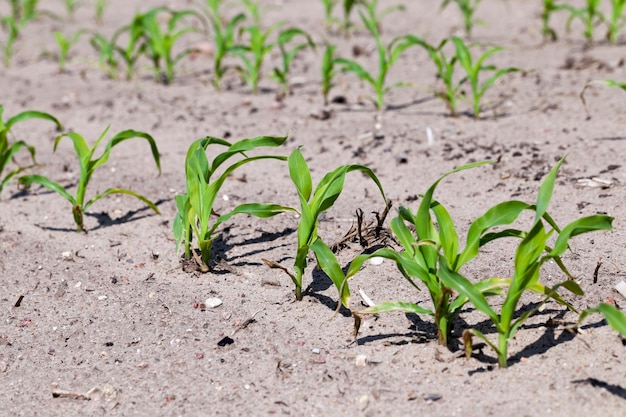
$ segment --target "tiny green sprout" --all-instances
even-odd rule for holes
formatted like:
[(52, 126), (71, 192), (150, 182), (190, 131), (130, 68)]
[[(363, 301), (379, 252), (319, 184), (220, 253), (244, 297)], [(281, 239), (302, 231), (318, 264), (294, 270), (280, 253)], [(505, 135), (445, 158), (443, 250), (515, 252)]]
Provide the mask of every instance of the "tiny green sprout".
[(109, 0), (95, 0), (95, 22), (102, 25), (104, 13), (106, 9), (109, 4)]
[(610, 87), (616, 87), (626, 91), (626, 82), (620, 82), (610, 79), (605, 80), (594, 80), (587, 83), (583, 88), (580, 94), (580, 97), (587, 115), (587, 119), (590, 119), (591, 117), (587, 104), (585, 97), (585, 92), (586, 94), (587, 89), (594, 85), (604, 85)]
[(221, 83), (222, 79), (229, 67), (224, 64), (225, 57), (231, 52), (231, 48), (235, 45), (235, 37), (240, 25), (246, 18), (245, 13), (239, 13), (229, 20), (224, 17), (220, 11), (221, 0), (207, 0), (208, 12), (209, 19), (213, 30), (213, 39), (215, 47), (214, 64), (214, 86), (218, 91), (221, 87)]
[(132, 196), (147, 204), (155, 213), (160, 214), (157, 206), (145, 197), (127, 189), (121, 188), (110, 188), (96, 195), (85, 203), (85, 196), (88, 185), (95, 170), (106, 163), (109, 159), (112, 148), (127, 140), (137, 138), (144, 139), (149, 143), (154, 160), (160, 174), (160, 158), (156, 143), (149, 134), (132, 130), (126, 130), (117, 134), (109, 140), (101, 156), (94, 159), (93, 155), (110, 128), (106, 128), (91, 148), (82, 136), (74, 132), (65, 133), (57, 137), (54, 144), (54, 151), (65, 136), (73, 142), (75, 152), (78, 159), (80, 172), (75, 196), (69, 193), (64, 186), (42, 175), (27, 175), (19, 178), (19, 182), (27, 188), (34, 184), (38, 184), (64, 197), (72, 206), (72, 212), (75, 223), (79, 232), (85, 231), (83, 219), (85, 213), (95, 202), (104, 197), (113, 194), (123, 194)]
[(269, 41), (270, 35), (284, 24), (279, 22), (264, 30), (258, 25), (252, 25), (245, 28), (245, 32), (248, 38), (248, 45), (240, 44), (234, 45), (231, 49), (232, 54), (240, 59), (242, 63), (238, 68), (240, 75), (250, 88), (254, 94), (258, 94), (258, 87), (261, 79), (263, 62), (268, 54), (272, 51), (276, 44)]
[[(261, 147), (277, 147), (283, 144), (288, 137), (261, 136), (254, 138), (241, 140), (234, 143), (215, 137), (207, 137), (196, 141), (190, 145), (185, 162), (186, 182), (186, 193), (175, 197), (178, 211), (173, 224), (173, 231), (176, 242), (176, 251), (184, 242), (185, 258), (189, 259), (193, 256), (197, 263), (200, 271), (207, 273), (210, 269), (211, 251), (216, 231), (220, 225), (236, 214), (250, 214), (264, 219), (293, 209), (272, 204), (249, 203), (238, 206), (228, 213), (218, 216), (213, 209), (215, 201), (223, 184), (236, 169), (251, 162), (267, 159), (286, 160), (283, 156), (262, 155), (249, 157), (245, 153)], [(208, 160), (206, 153), (208, 148), (212, 147), (226, 147), (225, 151), (217, 154), (212, 161)], [(218, 171), (231, 157), (243, 157), (220, 171)], [(195, 236), (200, 252), (200, 257), (190, 248)], [(215, 214), (218, 219), (211, 219)]]
[(61, 72), (65, 71), (65, 67), (67, 60), (71, 47), (77, 43), (81, 36), (81, 35), (85, 33), (85, 30), (77, 30), (70, 38), (64, 36), (63, 32), (57, 31), (54, 32), (55, 39), (59, 48), (58, 60), (59, 64), (59, 71)]
[(481, 0), (444, 0), (441, 5), (441, 10), (447, 7), (450, 3), (454, 2), (457, 6), (463, 16), (464, 24), (464, 29), (467, 36), (471, 37), (473, 26), (478, 23), (481, 23), (482, 21), (474, 19), (474, 15), (479, 4)]
[(0, 44), (2, 47), (4, 59), (4, 63), (5, 67), (10, 67), (13, 55), (13, 50), (15, 42), (19, 35), (19, 28), (18, 24), (12, 16), (4, 16), (0, 21), (1, 26), (6, 29), (7, 32), (6, 39), (0, 42)]
[(79, 4), (79, 0), (65, 0), (65, 5), (68, 16), (69, 19), (73, 20), (77, 9)]
[(338, 3), (338, 0), (321, 0), (323, 5), (324, 11), (326, 30), (330, 30), (337, 21), (333, 16), (333, 11), (335, 7)]
[[(188, 17), (194, 17), (202, 23), (204, 23), (204, 21), (198, 12), (191, 10), (173, 11), (163, 7), (157, 7), (145, 13), (141, 19), (141, 23), (143, 30), (143, 35), (146, 41), (147, 47), (147, 52), (153, 64), (156, 79), (160, 80), (165, 84), (170, 84), (174, 77), (174, 73), (175, 65), (182, 59), (194, 51), (188, 48), (174, 55), (173, 51), (174, 45), (179, 39), (183, 35), (193, 32), (203, 32), (203, 30), (189, 24), (186, 24), (184, 19)], [(164, 29), (160, 23), (162, 15), (166, 15), (167, 21)]]
[(394, 88), (411, 85), (409, 83), (403, 82), (398, 82), (391, 85), (387, 85), (387, 76), (389, 71), (399, 58), (404, 51), (415, 44), (410, 36), (401, 36), (394, 39), (387, 45), (383, 44), (379, 28), (380, 24), (378, 20), (374, 7), (367, 7), (368, 14), (360, 12), (361, 18), (366, 27), (375, 39), (378, 56), (378, 74), (376, 75), (369, 72), (359, 63), (353, 60), (342, 58), (335, 59), (334, 63), (340, 66), (344, 72), (350, 72), (356, 75), (357, 77), (371, 85), (374, 90), (375, 94), (373, 101), (378, 111), (383, 111), (385, 106), (384, 101), (385, 95)]
[[(569, 247), (569, 241), (572, 237), (594, 231), (611, 230), (613, 218), (605, 215), (594, 215), (577, 219), (560, 230), (547, 213), (547, 208), (551, 199), (558, 171), (565, 158), (562, 158), (545, 178), (539, 189), (537, 201), (534, 206), (535, 218), (529, 231), (506, 230), (495, 233), (496, 238), (507, 236), (521, 239), (514, 256), (514, 273), (510, 280), (500, 312), (496, 312), (474, 283), (454, 272), (447, 262), (442, 263), (442, 280), (444, 284), (468, 299), (476, 309), (486, 315), (493, 323), (498, 334), (498, 343), (494, 343), (484, 334), (476, 329), (466, 329), (463, 336), (466, 352), (469, 357), (472, 352), (472, 337), (476, 336), (489, 345), (497, 354), (499, 366), (503, 368), (507, 366), (509, 342), (527, 319), (538, 311), (549, 299), (553, 299), (575, 312), (574, 307), (561, 298), (557, 291), (562, 287), (577, 295), (582, 295), (583, 291), (573, 278), (561, 260), (561, 256)], [(540, 283), (540, 269), (547, 261), (554, 261), (568, 278), (552, 287), (547, 287)], [(532, 309), (526, 310), (521, 314), (517, 314), (517, 307), (523, 294), (530, 290), (544, 295), (544, 300)], [(552, 235), (556, 237), (552, 247), (548, 242)]]
[(569, 5), (561, 5), (562, 9), (568, 11), (570, 15), (566, 23), (566, 30), (569, 31), (572, 23), (575, 20), (580, 20), (584, 26), (583, 34), (589, 45), (594, 44), (594, 32), (596, 27), (606, 20), (600, 9), (601, 0), (586, 0), (585, 6), (579, 8)]
[(322, 78), (322, 93), (324, 101), (324, 105), (327, 106), (329, 102), (329, 95), (330, 91), (334, 86), (333, 80), (337, 72), (335, 68), (335, 63), (336, 59), (335, 54), (336, 46), (331, 44), (327, 44), (322, 58), (321, 72)]
[(294, 283), (296, 299), (302, 300), (302, 284), (304, 272), (307, 266), (307, 258), (310, 251), (314, 252), (321, 268), (326, 272), (337, 288), (341, 300), (340, 305), (347, 307), (350, 293), (345, 276), (334, 259), (329, 253), (328, 247), (318, 235), (318, 222), (320, 215), (331, 208), (343, 190), (346, 175), (350, 172), (360, 171), (372, 180), (378, 188), (386, 204), (387, 201), (382, 186), (374, 172), (368, 167), (361, 165), (343, 165), (326, 174), (314, 189), (309, 168), (299, 148), (296, 148), (289, 157), (288, 162), (290, 177), (296, 189), (300, 202), (300, 220), (298, 226), (297, 249), (294, 264), (295, 274), (290, 273), (287, 269), (269, 261), (264, 261), (271, 267), (280, 268), (288, 274)]
[[(310, 35), (303, 30), (298, 28), (290, 28), (284, 30), (279, 33), (276, 43), (280, 51), (282, 62), (280, 68), (275, 67), (273, 73), (273, 78), (281, 85), (281, 95), (284, 96), (290, 92), (289, 79), (289, 74), (292, 62), (296, 57), (298, 53), (307, 48), (315, 49), (315, 45)], [(302, 41), (297, 43), (288, 50), (288, 45), (292, 43), (297, 38), (303, 38)]]
[[(116, 79), (117, 77), (119, 66), (119, 62), (116, 56), (117, 49), (114, 40), (110, 41), (106, 39), (103, 35), (96, 33), (90, 39), (90, 43), (94, 49), (98, 52), (98, 56), (100, 69), (102, 71), (111, 79)], [(127, 73), (130, 72), (127, 68)]]
[[(498, 68), (494, 65), (484, 65), (484, 61), (492, 55), (505, 49), (501, 47), (493, 47), (488, 49), (474, 61), (469, 49), (462, 39), (458, 37), (452, 37), (456, 52), (456, 59), (466, 73), (466, 77), (470, 84), (471, 88), (472, 98), (471, 96), (474, 117), (479, 119), (481, 110), (481, 101), (483, 96), (489, 88), (491, 88), (496, 81), (503, 76), (510, 73), (520, 71), (520, 69), (512, 67), (506, 68)], [(480, 74), (492, 71), (494, 73), (482, 83), (480, 81)]]
[(611, 2), (612, 6), (610, 14), (604, 18), (608, 28), (607, 31), (607, 37), (611, 44), (616, 44), (617, 42), (619, 33), (626, 25), (626, 17), (624, 14), (626, 7), (626, 0), (612, 0)]
[(4, 107), (0, 104), (0, 193), (13, 177), (29, 167), (18, 166), (9, 172), (2, 178), (2, 174), (5, 169), (21, 149), (25, 148), (29, 152), (33, 165), (35, 162), (35, 147), (28, 145), (24, 140), (9, 142), (9, 137), (12, 127), (17, 123), (31, 119), (38, 119), (50, 121), (55, 124), (58, 130), (63, 130), (60, 122), (54, 117), (47, 113), (36, 111), (28, 111), (22, 112), (4, 121), (3, 118)]

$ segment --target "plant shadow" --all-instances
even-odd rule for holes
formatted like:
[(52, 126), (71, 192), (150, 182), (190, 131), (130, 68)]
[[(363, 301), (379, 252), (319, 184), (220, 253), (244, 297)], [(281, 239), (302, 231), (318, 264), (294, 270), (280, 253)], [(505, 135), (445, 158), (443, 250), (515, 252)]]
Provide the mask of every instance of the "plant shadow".
[(588, 377), (588, 378), (571, 381), (572, 384), (580, 384), (578, 385), (586, 384), (590, 385), (596, 388), (601, 388), (607, 391), (611, 394), (626, 400), (626, 389), (619, 385), (611, 384), (601, 380), (592, 377)]

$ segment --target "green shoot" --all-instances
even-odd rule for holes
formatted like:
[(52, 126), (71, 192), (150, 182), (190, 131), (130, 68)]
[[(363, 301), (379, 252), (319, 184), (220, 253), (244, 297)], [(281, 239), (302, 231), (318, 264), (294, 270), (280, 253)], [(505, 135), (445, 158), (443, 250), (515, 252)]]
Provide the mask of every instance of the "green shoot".
[(326, 29), (330, 30), (332, 26), (336, 21), (336, 20), (333, 16), (333, 11), (335, 7), (338, 3), (338, 0), (321, 0), (323, 4), (324, 10), (325, 21)]
[(245, 30), (248, 36), (248, 45), (235, 45), (229, 50), (242, 61), (242, 66), (238, 67), (239, 72), (241, 76), (251, 89), (254, 94), (258, 94), (258, 86), (262, 75), (261, 71), (264, 60), (274, 47), (275, 43), (269, 42), (269, 36), (283, 24), (277, 23), (264, 30), (258, 25), (247, 26)]
[(610, 79), (605, 80), (595, 80), (588, 83), (584, 86), (580, 94), (580, 97), (584, 107), (588, 119), (592, 118), (591, 117), (586, 101), (584, 96), (587, 89), (594, 85), (604, 85), (610, 87), (616, 87), (626, 91), (626, 82), (620, 82)]
[[(285, 211), (294, 211), (289, 208), (271, 204), (245, 204), (238, 206), (230, 212), (212, 220), (211, 216), (216, 214), (213, 208), (215, 201), (222, 186), (228, 177), (237, 169), (245, 164), (258, 160), (267, 159), (286, 160), (286, 157), (265, 155), (248, 157), (246, 152), (262, 147), (277, 147), (284, 143), (287, 137), (278, 137), (262, 136), (233, 143), (214, 137), (208, 137), (195, 141), (189, 148), (186, 159), (186, 193), (175, 197), (178, 212), (173, 224), (173, 232), (176, 240), (177, 252), (182, 242), (185, 247), (185, 258), (190, 259), (192, 255), (198, 264), (199, 270), (207, 273), (210, 269), (211, 250), (217, 228), (235, 214), (248, 214), (263, 218), (272, 216)], [(213, 160), (209, 161), (206, 155), (207, 148), (212, 145), (226, 147), (224, 152), (217, 154)], [(222, 173), (218, 175), (217, 170), (229, 159), (234, 156), (244, 157), (225, 168)], [(200, 257), (190, 248), (195, 235), (201, 255)]]
[(290, 273), (286, 269), (266, 261), (271, 267), (277, 267), (288, 273), (295, 286), (295, 293), (297, 301), (302, 299), (302, 285), (303, 275), (307, 265), (307, 259), (310, 249), (314, 252), (320, 266), (329, 276), (339, 291), (341, 305), (348, 306), (349, 296), (349, 291), (345, 276), (331, 254), (327, 246), (318, 236), (318, 220), (320, 215), (331, 208), (342, 192), (346, 174), (357, 170), (368, 176), (377, 186), (385, 202), (387, 201), (382, 187), (377, 177), (371, 169), (361, 165), (343, 165), (325, 175), (314, 190), (310, 170), (300, 150), (296, 149), (291, 154), (288, 161), (290, 176), (300, 199), (300, 220), (298, 226), (298, 242), (296, 255), (294, 263), (295, 274)]
[(584, 26), (583, 34), (589, 45), (592, 45), (594, 41), (594, 29), (606, 19), (599, 9), (602, 0), (586, 0), (586, 5), (578, 9), (569, 5), (561, 5), (563, 10), (567, 10), (570, 14), (566, 24), (566, 30), (570, 31), (571, 23), (575, 20), (580, 20)]
[(322, 58), (321, 72), (322, 78), (322, 93), (324, 100), (324, 105), (327, 106), (329, 102), (329, 95), (330, 91), (334, 86), (333, 80), (337, 72), (335, 68), (335, 54), (336, 46), (331, 44), (327, 44)]
[(4, 108), (0, 104), (0, 193), (14, 176), (22, 172), (26, 167), (19, 166), (15, 168), (2, 177), (2, 173), (20, 150), (24, 148), (29, 152), (33, 165), (35, 162), (35, 148), (28, 145), (25, 141), (21, 140), (9, 142), (9, 137), (12, 127), (17, 123), (31, 119), (38, 119), (50, 121), (55, 124), (58, 130), (62, 130), (62, 127), (58, 120), (49, 114), (37, 111), (27, 111), (17, 114), (5, 121), (3, 119)]
[(221, 0), (207, 0), (209, 19), (213, 28), (213, 38), (215, 46), (214, 67), (214, 86), (218, 91), (221, 87), (221, 81), (228, 68), (224, 63), (224, 59), (231, 50), (235, 43), (235, 36), (239, 26), (246, 18), (245, 14), (239, 13), (230, 20), (226, 20), (220, 12), (219, 7), (222, 2)]
[(619, 32), (626, 26), (626, 18), (624, 14), (626, 7), (626, 0), (611, 0), (612, 7), (611, 12), (609, 16), (604, 18), (608, 27), (607, 33), (607, 37), (612, 44), (616, 44), (618, 39)]
[[(489, 317), (498, 332), (498, 343), (493, 343), (481, 332), (475, 329), (465, 330), (464, 339), (467, 356), (472, 354), (472, 336), (478, 337), (487, 343), (497, 353), (499, 366), (503, 368), (507, 366), (509, 341), (524, 322), (551, 298), (575, 311), (573, 307), (562, 299), (557, 292), (560, 286), (577, 295), (583, 295), (582, 291), (562, 262), (560, 257), (568, 247), (568, 242), (572, 237), (589, 232), (603, 230), (611, 230), (613, 217), (597, 215), (577, 219), (560, 230), (546, 213), (553, 191), (558, 171), (564, 159), (561, 159), (545, 178), (539, 190), (537, 201), (534, 207), (535, 219), (528, 233), (517, 230), (505, 230), (484, 238), (503, 237), (507, 236), (522, 238), (514, 256), (514, 274), (510, 280), (507, 292), (500, 313), (496, 312), (487, 301), (484, 295), (477, 286), (454, 271), (452, 266), (442, 261), (442, 283), (468, 299), (476, 309)], [(569, 278), (551, 287), (545, 287), (540, 282), (540, 270), (543, 263), (553, 260)], [(544, 301), (534, 308), (516, 317), (517, 306), (523, 294), (528, 291), (533, 291), (545, 295)], [(548, 239), (553, 235), (557, 236), (553, 247), (548, 246)], [(546, 220), (547, 225), (542, 221)]]
[[(433, 308), (429, 309), (414, 303), (398, 301), (387, 301), (354, 313), (358, 329), (359, 315), (398, 311), (432, 316), (438, 329), (438, 340), (441, 345), (448, 345), (454, 321), (470, 298), (460, 293), (456, 295), (450, 285), (444, 282), (444, 275), (450, 271), (460, 276), (460, 270), (478, 255), (480, 247), (499, 237), (489, 232), (494, 228), (514, 222), (524, 210), (533, 209), (530, 205), (517, 201), (509, 201), (494, 206), (471, 224), (467, 235), (465, 250), (459, 251), (459, 238), (452, 218), (443, 205), (434, 199), (434, 193), (439, 183), (451, 174), (490, 163), (486, 161), (462, 166), (440, 177), (424, 194), (418, 210), (414, 213), (404, 207), (399, 208), (399, 215), (391, 221), (391, 230), (404, 249), (399, 253), (391, 249), (383, 248), (373, 253), (359, 256), (351, 263), (347, 275), (348, 279), (357, 273), (365, 261), (373, 257), (383, 257), (394, 261), (402, 274), (414, 288), (420, 290), (416, 281), (421, 281), (427, 288), (431, 297)], [(483, 296), (502, 294), (502, 289), (508, 285), (508, 280), (499, 278), (483, 279), (475, 285), (476, 290)]]
[[(289, 73), (291, 65), (298, 53), (306, 48), (310, 48), (315, 49), (315, 45), (309, 34), (298, 28), (290, 28), (280, 32), (276, 42), (280, 51), (282, 62), (281, 68), (274, 68), (273, 77), (281, 86), (281, 95), (284, 96), (289, 93)], [(296, 37), (304, 38), (300, 43), (296, 43), (290, 50), (287, 45), (289, 45)]]
[[(98, 52), (99, 58), (99, 64), (100, 68), (106, 75), (112, 79), (116, 79), (118, 74), (119, 62), (116, 56), (117, 46), (116, 48), (115, 40), (108, 41), (102, 34), (95, 34), (90, 38), (90, 43), (94, 49)], [(127, 68), (127, 75), (132, 71), (129, 66)]]
[[(485, 60), (495, 53), (505, 49), (501, 47), (494, 47), (489, 49), (481, 55), (474, 61), (468, 47), (461, 38), (455, 37), (451, 37), (456, 49), (456, 59), (466, 73), (466, 78), (469, 82), (471, 87), (473, 112), (476, 119), (480, 118), (481, 106), (481, 101), (484, 94), (498, 79), (507, 74), (514, 72), (521, 71), (517, 68), (509, 68), (499, 69), (493, 65), (483, 65)], [(481, 74), (489, 71), (495, 72), (490, 77), (481, 84), (479, 79)]]
[(68, 16), (69, 19), (73, 20), (75, 15), (75, 13), (79, 3), (79, 0), (64, 0), (66, 9)]
[[(188, 33), (201, 31), (194, 26), (185, 25), (183, 19), (192, 16), (197, 18), (203, 23), (202, 17), (196, 12), (192, 10), (174, 11), (161, 7), (157, 7), (144, 14), (141, 20), (143, 31), (143, 35), (146, 40), (148, 54), (153, 64), (156, 79), (160, 80), (165, 84), (170, 84), (174, 77), (174, 69), (176, 64), (183, 58), (193, 52), (191, 49), (185, 49), (174, 56), (173, 49), (174, 45), (180, 37)], [(167, 23), (164, 29), (160, 23), (162, 14), (167, 15)], [(179, 28), (179, 24), (184, 25)]]
[(154, 160), (160, 173), (160, 162), (159, 153), (154, 139), (146, 133), (130, 130), (126, 130), (119, 133), (109, 140), (101, 156), (94, 159), (93, 155), (110, 128), (107, 128), (90, 148), (82, 136), (74, 132), (67, 133), (57, 137), (54, 144), (55, 151), (62, 138), (67, 137), (73, 142), (75, 152), (79, 162), (80, 173), (76, 193), (73, 197), (64, 186), (41, 175), (27, 175), (19, 178), (19, 182), (26, 187), (36, 184), (43, 186), (65, 198), (72, 206), (72, 212), (78, 232), (85, 231), (83, 219), (85, 213), (91, 205), (103, 197), (113, 194), (123, 194), (130, 195), (144, 202), (156, 213), (160, 213), (156, 205), (146, 198), (130, 190), (121, 188), (110, 188), (101, 193), (97, 194), (85, 203), (85, 196), (90, 179), (97, 168), (105, 164), (108, 160), (113, 147), (127, 140), (135, 138), (145, 139), (149, 143)]
[(447, 7), (450, 3), (454, 2), (456, 4), (463, 16), (464, 24), (464, 29), (467, 36), (471, 37), (473, 27), (476, 23), (480, 23), (482, 21), (474, 19), (474, 15), (480, 1), (481, 0), (444, 0), (441, 6), (442, 10)]
[(373, 101), (378, 111), (384, 110), (384, 97), (393, 88), (410, 85), (405, 82), (398, 82), (391, 85), (387, 85), (387, 76), (390, 69), (394, 65), (405, 50), (415, 44), (411, 39), (415, 37), (407, 36), (398, 37), (392, 40), (390, 44), (384, 46), (379, 29), (379, 22), (373, 7), (368, 8), (368, 14), (360, 13), (361, 18), (366, 27), (375, 39), (378, 55), (378, 76), (367, 71), (362, 65), (355, 61), (343, 58), (339, 58), (333, 61), (341, 67), (344, 72), (350, 72), (356, 75), (357, 77), (371, 85), (374, 90), (375, 94)]
[(14, 44), (19, 35), (19, 27), (15, 20), (12, 16), (6, 16), (0, 20), (1, 26), (6, 29), (7, 33), (7, 37), (4, 41), (0, 42), (3, 52), (4, 59), (4, 63), (5, 67), (10, 67), (13, 55), (13, 50)]
[(61, 72), (65, 71), (65, 67), (70, 50), (73, 45), (76, 44), (80, 37), (86, 31), (80, 30), (67, 39), (62, 32), (58, 31), (54, 32), (55, 39), (59, 48), (59, 53), (58, 57), (59, 65), (59, 71)]
[(96, 23), (101, 24), (102, 24), (104, 13), (110, 1), (106, 0), (95, 0), (95, 19)]

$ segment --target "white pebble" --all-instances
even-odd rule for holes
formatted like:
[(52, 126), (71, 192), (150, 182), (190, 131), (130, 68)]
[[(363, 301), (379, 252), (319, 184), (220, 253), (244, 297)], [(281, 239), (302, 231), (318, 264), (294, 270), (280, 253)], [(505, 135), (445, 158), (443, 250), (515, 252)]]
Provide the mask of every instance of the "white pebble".
[(107, 299), (108, 297), (105, 295), (100, 295), (102, 296), (98, 296), (98, 300), (103, 301)]
[(365, 367), (367, 364), (367, 356), (365, 355), (357, 355), (355, 359), (355, 363), (356, 367)]
[(229, 201), (229, 197), (228, 195), (224, 195), (223, 198), (224, 201)]
[(66, 251), (62, 252), (62, 257), (65, 259), (70, 259), (72, 256), (72, 252), (70, 251)]
[(382, 264), (383, 262), (383, 258), (381, 257), (374, 257), (370, 259), (369, 263), (372, 265), (377, 266)]
[(218, 298), (207, 298), (205, 301), (205, 303), (206, 307), (211, 308), (215, 308), (223, 304), (222, 300)]

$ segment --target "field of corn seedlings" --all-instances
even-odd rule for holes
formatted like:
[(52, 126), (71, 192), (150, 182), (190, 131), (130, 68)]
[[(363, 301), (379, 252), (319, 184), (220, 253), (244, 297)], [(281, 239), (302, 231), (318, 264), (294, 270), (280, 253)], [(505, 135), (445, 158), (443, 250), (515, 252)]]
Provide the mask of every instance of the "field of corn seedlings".
[(0, 414), (21, 416), (80, 415), (303, 415), (427, 415), (437, 416), (530, 415), (620, 415), (626, 404), (626, 320), (620, 312), (626, 303), (625, 193), (626, 29), (623, 1), (562, 1), (520, 0), (446, 1), (198, 0), (194, 1), (46, 0), (0, 0), (0, 283)]

